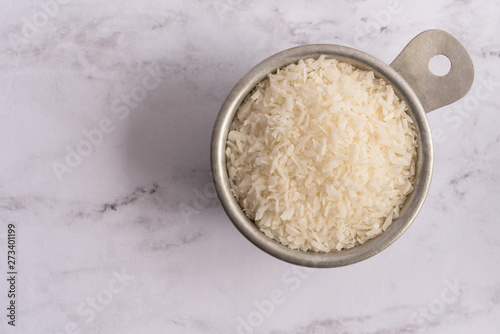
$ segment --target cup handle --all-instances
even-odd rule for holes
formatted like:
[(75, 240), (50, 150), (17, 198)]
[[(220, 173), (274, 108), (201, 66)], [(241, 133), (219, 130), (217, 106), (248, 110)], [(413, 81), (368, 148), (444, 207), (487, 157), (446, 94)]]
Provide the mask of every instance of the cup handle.
[[(403, 77), (414, 91), (420, 100), (426, 113), (452, 103), (464, 97), (472, 85), (474, 77), (474, 69), (472, 61), (467, 51), (457, 39), (447, 32), (440, 30), (428, 30), (421, 33), (411, 40), (408, 44), (390, 65), (394, 69)], [(429, 68), (429, 62), (435, 55), (444, 55), (450, 60), (451, 64), (450, 72), (443, 76), (437, 76), (432, 73)]]

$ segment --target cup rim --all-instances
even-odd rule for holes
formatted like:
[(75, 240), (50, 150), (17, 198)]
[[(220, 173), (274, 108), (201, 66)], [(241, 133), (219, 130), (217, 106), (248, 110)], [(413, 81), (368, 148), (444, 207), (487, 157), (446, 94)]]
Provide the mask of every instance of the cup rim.
[[(393, 68), (367, 53), (349, 47), (332, 44), (311, 44), (288, 49), (272, 55), (255, 66), (235, 85), (222, 105), (215, 122), (211, 142), (211, 162), (212, 176), (218, 196), (225, 211), (235, 227), (252, 243), (265, 252), (286, 262), (302, 266), (320, 268), (338, 267), (353, 264), (371, 257), (385, 249), (398, 239), (408, 228), (414, 220), (422, 207), (430, 187), (433, 167), (433, 148), (431, 131), (424, 108), (416, 94), (406, 81)], [(415, 123), (417, 134), (417, 151), (416, 172), (414, 189), (408, 196), (401, 210), (400, 217), (394, 220), (387, 230), (378, 236), (352, 248), (324, 253), (309, 251), (294, 250), (266, 236), (244, 213), (232, 192), (227, 171), (225, 152), (228, 133), (234, 117), (240, 105), (253, 88), (269, 74), (289, 64), (308, 58), (317, 58), (322, 55), (349, 63), (361, 69), (373, 71), (376, 77), (380, 77), (393, 86), (395, 93), (407, 103), (409, 114)]]

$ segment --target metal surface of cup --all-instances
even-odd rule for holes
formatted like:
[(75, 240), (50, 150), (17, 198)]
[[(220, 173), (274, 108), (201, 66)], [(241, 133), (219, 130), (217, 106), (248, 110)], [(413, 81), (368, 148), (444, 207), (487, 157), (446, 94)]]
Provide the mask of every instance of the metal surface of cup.
[[(352, 264), (368, 258), (382, 251), (402, 235), (414, 220), (422, 207), (430, 187), (433, 165), (433, 148), (431, 132), (426, 113), (464, 97), (472, 85), (474, 74), (472, 62), (467, 52), (455, 38), (446, 32), (438, 30), (428, 30), (415, 37), (389, 66), (374, 57), (361, 51), (344, 46), (325, 44), (299, 46), (276, 54), (266, 59), (253, 68), (236, 84), (223, 104), (215, 122), (211, 145), (211, 161), (212, 175), (219, 198), (228, 216), (238, 230), (250, 241), (262, 250), (279, 259), (298, 265), (312, 267), (337, 267)], [(227, 172), (225, 152), (228, 133), (233, 119), (241, 103), (257, 84), (279, 68), (306, 58), (317, 58), (322, 55), (352, 64), (360, 69), (373, 71), (376, 77), (382, 78), (393, 87), (397, 95), (407, 103), (409, 116), (413, 119), (417, 134), (417, 157), (414, 189), (408, 196), (398, 219), (395, 219), (385, 232), (378, 236), (352, 248), (328, 253), (294, 250), (264, 235), (244, 213), (232, 193)], [(431, 73), (428, 66), (430, 60), (434, 55), (446, 55), (452, 63), (449, 73), (443, 76), (437, 76)]]

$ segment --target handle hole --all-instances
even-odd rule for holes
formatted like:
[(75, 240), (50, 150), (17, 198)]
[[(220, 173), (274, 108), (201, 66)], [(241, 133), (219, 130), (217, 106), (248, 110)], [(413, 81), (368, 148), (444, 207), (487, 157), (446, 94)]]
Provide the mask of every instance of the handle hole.
[(449, 73), (451, 68), (451, 62), (449, 58), (447, 56), (440, 54), (441, 55), (436, 55), (430, 59), (428, 66), (429, 66), (429, 70), (435, 75), (440, 77), (445, 75)]

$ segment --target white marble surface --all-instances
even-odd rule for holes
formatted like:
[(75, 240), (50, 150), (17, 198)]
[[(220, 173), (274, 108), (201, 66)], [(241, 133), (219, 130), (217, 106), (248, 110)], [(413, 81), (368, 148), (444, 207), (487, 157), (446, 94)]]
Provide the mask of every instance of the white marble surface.
[[(245, 1), (241, 0), (197, 1), (39, 0), (7, 0), (2, 3), (0, 34), (0, 162), (0, 285), (1, 333), (262, 333), (266, 334), (347, 333), (500, 333), (500, 169), (500, 33), (500, 6), (498, 1)], [(477, 77), (468, 98), (428, 114), (435, 137), (435, 168), (432, 186), (425, 206), (411, 228), (392, 246), (371, 259), (347, 267), (309, 272), (266, 255), (244, 239), (228, 220), (213, 194), (209, 172), (209, 142), (213, 123), (223, 99), (238, 79), (256, 63), (279, 50), (308, 43), (333, 43), (356, 47), (389, 63), (417, 33), (432, 28), (444, 29), (458, 38), (472, 55)], [(17, 225), (17, 315), (15, 327), (7, 325), (7, 223)], [(87, 155), (80, 161), (66, 159), (69, 151), (79, 149)], [(89, 152), (84, 131), (93, 131), (95, 144)], [(140, 102), (129, 101), (131, 93)]]

